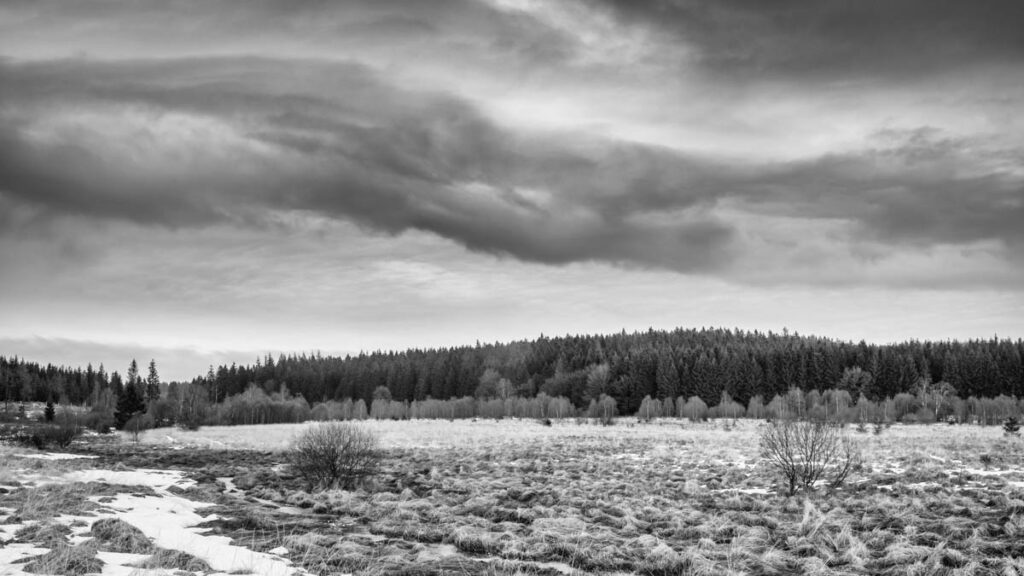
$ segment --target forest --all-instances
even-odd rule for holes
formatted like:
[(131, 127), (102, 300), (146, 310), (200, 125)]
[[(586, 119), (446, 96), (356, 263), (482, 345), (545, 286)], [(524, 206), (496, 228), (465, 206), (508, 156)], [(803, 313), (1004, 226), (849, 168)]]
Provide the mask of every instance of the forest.
[[(659, 400), (696, 397), (713, 407), (726, 395), (745, 407), (755, 397), (770, 399), (796, 389), (805, 391), (833, 389), (873, 401), (921, 392), (922, 387), (934, 383), (958, 398), (1024, 397), (1024, 340), (997, 339), (962, 341), (909, 341), (885, 346), (795, 334), (721, 329), (678, 329), (601, 335), (541, 337), (534, 340), (398, 352), (376, 352), (337, 357), (317, 353), (259, 357), (252, 365), (216, 366), (187, 383), (171, 383), (172, 389), (187, 385), (204, 390), (210, 402), (221, 403), (254, 387), (270, 394), (300, 397), (311, 403), (350, 399), (370, 404), (386, 388), (389, 400), (405, 402), (458, 398), (497, 399), (547, 397), (564, 397), (575, 407), (584, 407), (605, 395), (615, 401), (619, 414), (636, 414), (646, 397)], [(91, 405), (105, 396), (121, 397), (127, 382), (133, 382), (148, 399), (156, 398), (158, 385), (166, 396), (169, 384), (161, 384), (153, 361), (147, 376), (140, 375), (134, 359), (126, 375), (100, 367), (72, 368), (38, 364), (13, 357), (0, 357), (0, 394), (3, 402), (48, 401)]]

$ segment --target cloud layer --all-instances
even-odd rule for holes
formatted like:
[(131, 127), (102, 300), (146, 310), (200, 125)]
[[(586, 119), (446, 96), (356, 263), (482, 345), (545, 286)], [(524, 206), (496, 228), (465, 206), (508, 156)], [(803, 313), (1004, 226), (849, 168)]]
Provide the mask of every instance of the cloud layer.
[[(343, 294), (371, 291), (343, 277), (350, 268), (384, 279), (401, 271), (467, 269), (452, 294), (512, 268), (528, 274), (619, 275), (637, 282), (719, 282), (751, 292), (789, 286), (802, 289), (939, 290), (963, 296), (1024, 288), (1024, 120), (1018, 112), (1024, 104), (1024, 9), (1011, 0), (874, 3), (725, 0), (542, 2), (531, 0), (362, 1), (341, 3), (223, 0), (43, 2), (6, 2), (0, 9), (0, 262), (21, 272), (0, 289), (0, 299), (27, 310), (42, 294), (71, 308), (126, 298), (125, 285), (142, 286), (172, 309), (176, 298), (200, 311), (241, 301), (297, 313), (282, 301), (296, 284), (260, 276), (261, 263), (285, 257), (330, 270), (317, 280)], [(159, 253), (161, 282), (111, 263), (114, 257), (139, 263)], [(250, 280), (258, 290), (219, 299), (217, 285)], [(337, 308), (326, 288), (319, 305), (351, 320), (355, 308)], [(40, 334), (29, 320), (0, 337)], [(394, 304), (378, 293), (381, 308), (367, 314), (383, 318)], [(552, 295), (532, 284), (524, 292)]]

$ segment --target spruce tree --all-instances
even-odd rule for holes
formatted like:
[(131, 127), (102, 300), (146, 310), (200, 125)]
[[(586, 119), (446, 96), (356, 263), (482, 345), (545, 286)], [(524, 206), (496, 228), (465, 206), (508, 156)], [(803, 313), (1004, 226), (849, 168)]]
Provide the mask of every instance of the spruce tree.
[(145, 412), (145, 405), (143, 396), (139, 392), (139, 387), (135, 385), (129, 384), (124, 387), (124, 391), (118, 398), (115, 414), (115, 427), (119, 430), (123, 429), (125, 425), (134, 415)]
[(675, 398), (681, 394), (680, 378), (678, 370), (672, 357), (666, 350), (658, 355), (656, 367), (656, 372), (657, 394), (659, 398)]
[(45, 407), (44, 412), (44, 417), (47, 422), (52, 422), (55, 417), (55, 409), (54, 404), (52, 400), (48, 400)]
[(151, 360), (148, 369), (148, 374), (146, 380), (146, 390), (145, 395), (147, 403), (160, 399), (160, 379), (156, 369), (155, 360)]
[(134, 385), (141, 381), (139, 374), (138, 365), (135, 359), (133, 358), (130, 364), (127, 374), (127, 384)]

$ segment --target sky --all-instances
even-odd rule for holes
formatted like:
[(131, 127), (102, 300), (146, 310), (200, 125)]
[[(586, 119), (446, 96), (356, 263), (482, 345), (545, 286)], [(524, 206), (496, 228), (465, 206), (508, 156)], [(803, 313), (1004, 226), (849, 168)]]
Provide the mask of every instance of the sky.
[(794, 332), (873, 342), (1024, 336), (1024, 25), (1024, 4), (1017, 0), (781, 1), (741, 0), (350, 0), (12, 0), (0, 3), (0, 354), (65, 365), (100, 364), (123, 372), (131, 358), (155, 359), (164, 379), (189, 379), (220, 363), (250, 363), (264, 354), (320, 351), (325, 354), (517, 340), (539, 336), (704, 326)]

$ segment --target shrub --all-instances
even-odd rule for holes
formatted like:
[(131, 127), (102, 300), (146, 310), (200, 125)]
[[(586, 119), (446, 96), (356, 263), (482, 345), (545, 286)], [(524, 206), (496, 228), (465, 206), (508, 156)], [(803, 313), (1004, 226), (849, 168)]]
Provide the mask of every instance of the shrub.
[(699, 422), (707, 419), (708, 412), (708, 408), (705, 402), (699, 396), (691, 396), (680, 409), (680, 415), (689, 419), (693, 422)]
[(334, 421), (314, 424), (298, 435), (292, 444), (289, 454), (290, 463), (294, 470), (306, 480), (311, 489), (324, 489), (333, 488), (352, 489), (361, 480), (374, 474), (378, 468), (381, 457), (376, 436), (370, 432), (350, 424)]
[(812, 489), (822, 480), (832, 488), (842, 484), (851, 473), (861, 465), (860, 454), (850, 439), (842, 433), (842, 429), (834, 423), (817, 421), (800, 421), (782, 420), (765, 426), (760, 439), (761, 455), (782, 474), (788, 486), (788, 494), (793, 495), (798, 488)]
[(587, 413), (587, 416), (597, 421), (604, 426), (609, 426), (614, 425), (617, 412), (617, 408), (616, 401), (608, 395), (601, 394), (599, 399), (591, 400)]
[(1016, 417), (1010, 416), (1003, 423), (1003, 428), (1005, 436), (1020, 436), (1020, 423)]
[(54, 444), (61, 448), (65, 448), (71, 444), (82, 432), (82, 427), (80, 424), (78, 415), (67, 409), (63, 409), (56, 418), (56, 425), (50, 428), (48, 440)]
[(109, 434), (116, 424), (112, 413), (96, 411), (91, 411), (79, 415), (79, 423), (83, 428), (87, 428), (101, 434)]
[(153, 428), (155, 424), (151, 415), (147, 413), (136, 413), (129, 418), (123, 426), (123, 430), (129, 433), (134, 443), (138, 443), (141, 434), (147, 430)]
[(43, 450), (53, 446), (66, 449), (81, 433), (81, 429), (74, 415), (62, 414), (55, 423), (43, 423), (7, 424), (0, 428), (0, 441)]

